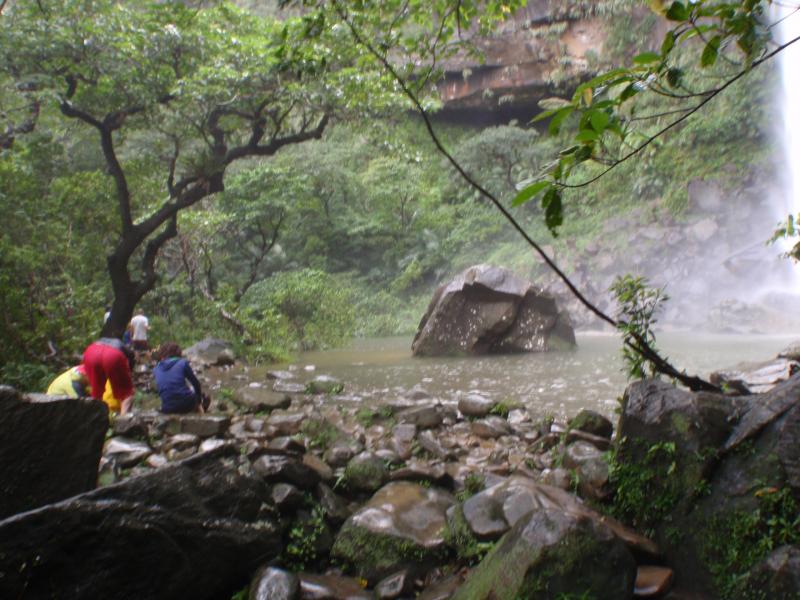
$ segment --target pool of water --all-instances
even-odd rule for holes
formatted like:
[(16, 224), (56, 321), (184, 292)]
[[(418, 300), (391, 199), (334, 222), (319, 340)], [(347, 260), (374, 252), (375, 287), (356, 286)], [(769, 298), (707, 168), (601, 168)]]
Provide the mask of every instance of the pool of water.
[[(265, 369), (294, 369), (301, 382), (321, 373), (334, 376), (346, 383), (346, 394), (349, 400), (372, 404), (398, 399), (413, 386), (421, 386), (434, 397), (446, 401), (455, 401), (461, 393), (476, 391), (497, 400), (521, 402), (534, 414), (550, 414), (564, 418), (573, 415), (583, 408), (591, 408), (611, 416), (627, 384), (620, 355), (620, 338), (610, 334), (578, 334), (578, 347), (575, 351), (461, 358), (446, 357), (430, 358), (413, 358), (410, 351), (411, 339), (403, 337), (355, 340), (348, 348), (304, 353), (292, 364), (271, 365)], [(797, 335), (775, 336), (695, 334), (670, 332), (659, 334), (657, 346), (676, 366), (694, 374), (708, 376), (712, 371), (727, 368), (743, 361), (760, 361), (770, 359), (796, 339)], [(259, 370), (250, 369), (250, 379), (259, 378)]]

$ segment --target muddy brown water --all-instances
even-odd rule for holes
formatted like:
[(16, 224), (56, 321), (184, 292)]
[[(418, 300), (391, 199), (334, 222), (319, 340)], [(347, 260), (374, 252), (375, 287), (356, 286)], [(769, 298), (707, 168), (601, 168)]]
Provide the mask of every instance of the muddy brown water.
[[(267, 370), (289, 370), (295, 375), (294, 381), (305, 382), (320, 374), (335, 376), (347, 386), (343, 395), (331, 397), (330, 402), (355, 403), (370, 406), (401, 398), (413, 387), (420, 386), (432, 396), (445, 402), (456, 402), (461, 393), (477, 392), (496, 400), (522, 402), (533, 415), (551, 415), (561, 418), (573, 416), (583, 408), (591, 408), (611, 417), (626, 386), (626, 377), (622, 369), (619, 337), (609, 334), (578, 334), (578, 348), (573, 351), (499, 356), (467, 357), (413, 358), (410, 351), (411, 339), (404, 337), (354, 340), (347, 348), (302, 353), (294, 362), (255, 367), (236, 367), (226, 373), (208, 372), (216, 388), (233, 388), (253, 382), (265, 382)], [(768, 360), (800, 336), (796, 335), (733, 335), (665, 332), (658, 335), (657, 346), (675, 365), (692, 373), (707, 377), (712, 371), (728, 368), (740, 362)]]

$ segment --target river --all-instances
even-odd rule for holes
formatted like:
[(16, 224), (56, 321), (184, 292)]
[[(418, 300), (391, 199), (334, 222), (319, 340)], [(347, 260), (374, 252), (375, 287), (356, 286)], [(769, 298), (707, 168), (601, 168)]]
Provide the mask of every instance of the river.
[[(293, 369), (301, 381), (319, 374), (332, 375), (347, 384), (345, 394), (340, 400), (375, 405), (400, 398), (412, 387), (421, 386), (433, 397), (446, 401), (455, 401), (460, 393), (477, 391), (498, 401), (505, 400), (524, 404), (533, 415), (551, 415), (562, 418), (572, 416), (583, 408), (591, 408), (609, 416), (613, 414), (626, 385), (626, 378), (622, 370), (619, 337), (609, 334), (579, 334), (576, 351), (464, 358), (412, 358), (410, 351), (411, 339), (404, 337), (354, 340), (348, 348), (304, 353), (292, 364), (269, 365), (269, 369)], [(761, 361), (769, 359), (797, 339), (797, 335), (774, 336), (728, 335), (665, 332), (658, 335), (657, 346), (676, 366), (706, 377), (713, 371), (730, 367), (742, 361)], [(248, 379), (259, 379), (261, 369), (250, 369)]]

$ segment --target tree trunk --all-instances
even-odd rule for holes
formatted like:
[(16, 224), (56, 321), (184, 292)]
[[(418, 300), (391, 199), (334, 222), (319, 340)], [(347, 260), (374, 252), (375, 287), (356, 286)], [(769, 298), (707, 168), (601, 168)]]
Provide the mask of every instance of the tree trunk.
[(127, 258), (122, 258), (118, 252), (109, 256), (107, 260), (108, 271), (112, 282), (114, 297), (109, 318), (104, 324), (100, 333), (101, 337), (112, 337), (121, 339), (133, 315), (137, 303), (143, 294), (137, 294), (137, 286), (132, 282), (128, 271)]

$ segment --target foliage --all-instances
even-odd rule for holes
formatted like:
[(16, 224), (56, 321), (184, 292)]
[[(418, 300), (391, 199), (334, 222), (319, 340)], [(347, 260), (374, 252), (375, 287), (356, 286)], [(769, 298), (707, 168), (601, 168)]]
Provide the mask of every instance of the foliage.
[(340, 285), (335, 278), (321, 271), (305, 269), (297, 271), (278, 273), (254, 286), (242, 300), (250, 320), (268, 319), (273, 311), (288, 335), (298, 349), (307, 350), (315, 348), (335, 346), (351, 335), (355, 325), (350, 290)]
[(784, 222), (779, 223), (777, 228), (769, 242), (773, 244), (785, 240), (787, 244), (792, 242), (792, 246), (783, 254), (787, 258), (792, 258), (795, 262), (800, 261), (800, 241), (793, 242), (794, 239), (800, 237), (800, 231), (797, 226), (797, 219), (800, 218), (800, 214), (796, 216), (789, 214)]
[[(616, 517), (650, 536), (654, 535), (655, 528), (674, 507), (681, 498), (682, 490), (678, 475), (676, 457), (676, 445), (672, 442), (661, 442), (646, 448), (642, 448), (627, 440), (622, 440), (620, 448), (609, 457), (609, 481), (615, 490), (611, 512)], [(637, 458), (633, 460), (625, 459), (620, 453), (633, 453)]]
[(637, 349), (639, 340), (644, 340), (651, 348), (655, 347), (655, 336), (653, 328), (656, 322), (656, 314), (668, 297), (662, 289), (649, 288), (646, 278), (626, 275), (617, 277), (612, 285), (611, 290), (619, 305), (618, 312), (618, 328), (623, 337), (622, 356), (628, 372), (628, 377), (632, 379), (643, 379), (649, 375), (654, 376), (657, 372), (653, 365)]
[(325, 512), (323, 506), (314, 503), (309, 518), (294, 522), (288, 533), (288, 541), (284, 550), (283, 561), (286, 567), (293, 571), (303, 571), (308, 569), (320, 558), (317, 554), (317, 545), (320, 538), (324, 535), (329, 534), (327, 525), (325, 521)]
[(457, 499), (462, 503), (471, 497), (483, 490), (485, 486), (485, 479), (482, 474), (475, 472), (471, 472), (464, 478), (464, 488), (457, 495)]
[[(555, 233), (563, 222), (563, 191), (569, 189), (582, 188), (594, 182), (620, 164), (638, 154), (669, 130), (678, 125), (768, 57), (769, 29), (763, 18), (768, 0), (740, 0), (729, 2), (699, 0), (694, 2), (654, 2), (653, 7), (675, 25), (665, 35), (659, 50), (642, 52), (633, 58), (631, 66), (611, 69), (578, 86), (570, 99), (550, 99), (535, 121), (548, 119), (548, 131), (556, 136), (564, 124), (577, 129), (568, 146), (561, 150), (546, 175), (522, 189), (512, 203), (517, 206), (540, 196), (548, 228)], [(641, 117), (637, 114), (638, 100), (647, 95), (656, 95), (665, 100), (659, 110)], [(709, 88), (704, 80), (692, 79), (691, 74), (695, 61), (701, 69), (717, 68), (710, 76), (719, 78), (720, 84)], [(601, 166), (596, 174), (588, 173), (581, 167), (592, 162)]]
[(708, 529), (715, 534), (707, 539), (703, 549), (705, 559), (709, 564), (720, 595), (726, 598), (762, 598), (763, 589), (747, 577), (751, 567), (781, 545), (800, 544), (800, 507), (789, 486), (779, 488), (771, 487), (755, 490), (756, 509), (713, 517)]

